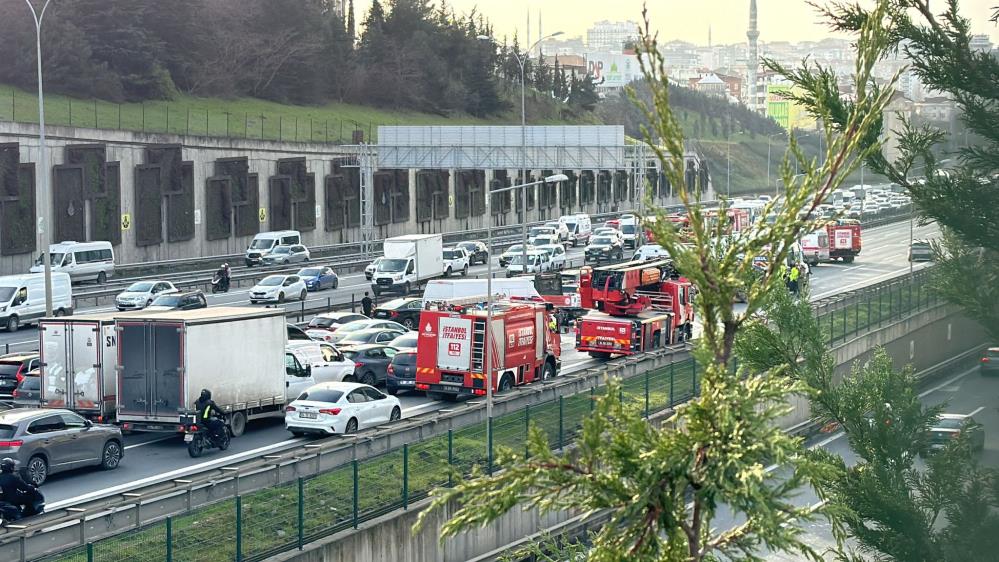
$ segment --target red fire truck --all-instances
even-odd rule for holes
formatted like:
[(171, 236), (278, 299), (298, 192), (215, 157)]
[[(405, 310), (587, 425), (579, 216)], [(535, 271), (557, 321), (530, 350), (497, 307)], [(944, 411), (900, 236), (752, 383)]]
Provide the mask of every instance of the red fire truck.
[(829, 244), (829, 255), (831, 259), (840, 259), (847, 264), (853, 262), (856, 256), (860, 254), (862, 248), (861, 229), (860, 221), (855, 219), (840, 219), (827, 224), (827, 229)]
[(576, 321), (576, 350), (588, 352), (593, 357), (606, 358), (614, 354), (629, 355), (653, 349), (679, 341), (685, 341), (691, 337), (693, 324), (693, 307), (691, 303), (691, 283), (677, 274), (671, 260), (631, 262), (593, 269), (584, 268), (580, 280), (581, 303), (586, 308), (595, 310)]
[[(516, 386), (556, 376), (561, 368), (561, 342), (559, 334), (552, 329), (551, 304), (531, 301), (494, 300), (492, 330), (486, 330), (487, 313), (484, 297), (426, 303), (420, 318), (417, 354), (416, 390), (424, 390), (431, 399), (455, 399), (462, 396), (486, 394), (486, 347), (491, 351), (492, 381), (494, 391), (501, 392)], [(491, 339), (492, 345), (484, 344)]]

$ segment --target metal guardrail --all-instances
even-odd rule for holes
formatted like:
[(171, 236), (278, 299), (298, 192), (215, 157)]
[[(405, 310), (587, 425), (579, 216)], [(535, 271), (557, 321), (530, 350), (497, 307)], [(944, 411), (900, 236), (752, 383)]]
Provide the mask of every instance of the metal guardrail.
[[(299, 492), (302, 503), (315, 494), (326, 502), (341, 498), (345, 488), (352, 485), (354, 492), (350, 518), (339, 518), (320, 528), (299, 527), (302, 540), (311, 540), (400, 507), (430, 489), (409, 490), (403, 481), (401, 495), (392, 495), (393, 481), (384, 477), (400, 471), (410, 475), (410, 450), (417, 451), (422, 463), (440, 452), (441, 435), (447, 432), (449, 466), (454, 466), (454, 440), (456, 435), (482, 447), (481, 454), (461, 460), (460, 469), (465, 470), (475, 463), (491, 466), (493, 443), (484, 443), (483, 403), (470, 402), (451, 409), (416, 417), (370, 433), (290, 447), (286, 452), (185, 475), (183, 479), (168, 480), (138, 489), (108, 492), (109, 496), (69, 509), (46, 514), (25, 528), (12, 528), (0, 537), (0, 559), (28, 560), (56, 549), (78, 545), (79, 550), (45, 560), (70, 560), (89, 552), (88, 561), (101, 549), (112, 549), (121, 561), (122, 544), (145, 553), (149, 546), (171, 544), (171, 549), (191, 541), (178, 536), (181, 529), (193, 533), (186, 521), (221, 519), (238, 524), (221, 527), (225, 544), (257, 544), (243, 534), (244, 505), (274, 505), (273, 491), (280, 490), (286, 499)], [(595, 369), (519, 389), (497, 399), (495, 432), (504, 440), (500, 428), (545, 421), (558, 424), (559, 443), (564, 443), (566, 433), (575, 431), (576, 425), (566, 430), (565, 405), (568, 397), (595, 392), (606, 370), (633, 375), (622, 377), (629, 396), (637, 392), (648, 415), (656, 412), (655, 403), (670, 407), (697, 394), (697, 365), (690, 366), (689, 392), (676, 393), (678, 388), (688, 389), (686, 378), (678, 387), (677, 369), (672, 360), (664, 367), (662, 351), (610, 361)], [(242, 552), (243, 560), (255, 559), (297, 546), (297, 542), (290, 540)], [(898, 279), (875, 285), (869, 295), (894, 294)], [(434, 463), (431, 475), (447, 474), (445, 467)], [(157, 556), (158, 560), (180, 555), (172, 549), (166, 558)], [(371, 485), (372, 494), (357, 492)], [(127, 529), (127, 537), (115, 536)], [(184, 555), (177, 560), (195, 560)], [(436, 438), (438, 445), (426, 444)]]

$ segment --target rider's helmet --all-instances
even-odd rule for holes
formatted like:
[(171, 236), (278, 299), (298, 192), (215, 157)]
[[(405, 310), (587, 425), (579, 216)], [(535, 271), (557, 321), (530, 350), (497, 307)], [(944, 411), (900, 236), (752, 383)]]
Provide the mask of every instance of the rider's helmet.
[(16, 463), (13, 459), (9, 458), (5, 458), (0, 461), (0, 472), (5, 473), (13, 473), (16, 467)]
[(206, 389), (202, 389), (200, 396), (201, 400), (210, 400), (212, 396), (212, 394), (210, 390)]

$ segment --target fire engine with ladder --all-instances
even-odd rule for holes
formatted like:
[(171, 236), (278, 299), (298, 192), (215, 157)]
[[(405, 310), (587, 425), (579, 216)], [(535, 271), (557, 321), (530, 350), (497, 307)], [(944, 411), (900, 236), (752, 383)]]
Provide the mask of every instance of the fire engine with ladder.
[(486, 394), (486, 352), (491, 353), (492, 383), (494, 392), (502, 392), (515, 386), (556, 377), (561, 369), (561, 339), (555, 327), (551, 304), (535, 301), (497, 298), (492, 304), (492, 328), (487, 330), (486, 296), (426, 302), (420, 317), (417, 351), (416, 389), (424, 391), (431, 400), (456, 399), (463, 396), (482, 396)]
[(582, 306), (593, 310), (576, 322), (576, 348), (597, 358), (608, 358), (613, 355), (630, 355), (659, 348), (691, 338), (693, 324), (692, 285), (675, 270), (672, 260), (663, 259), (652, 261), (636, 261), (596, 268), (585, 268), (580, 277), (580, 293)]

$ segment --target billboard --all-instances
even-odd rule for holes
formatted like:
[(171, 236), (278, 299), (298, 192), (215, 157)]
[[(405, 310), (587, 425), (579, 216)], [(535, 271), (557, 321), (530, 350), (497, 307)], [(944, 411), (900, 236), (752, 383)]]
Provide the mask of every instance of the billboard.
[(587, 66), (587, 71), (598, 88), (621, 88), (632, 81), (642, 77), (637, 55), (629, 54), (602, 52), (596, 52), (586, 54)]
[(804, 92), (798, 88), (786, 85), (777, 85), (769, 84), (767, 88), (766, 107), (768, 116), (775, 120), (786, 130), (814, 128), (816, 124), (816, 120), (805, 109), (790, 98), (790, 94), (799, 94)]

